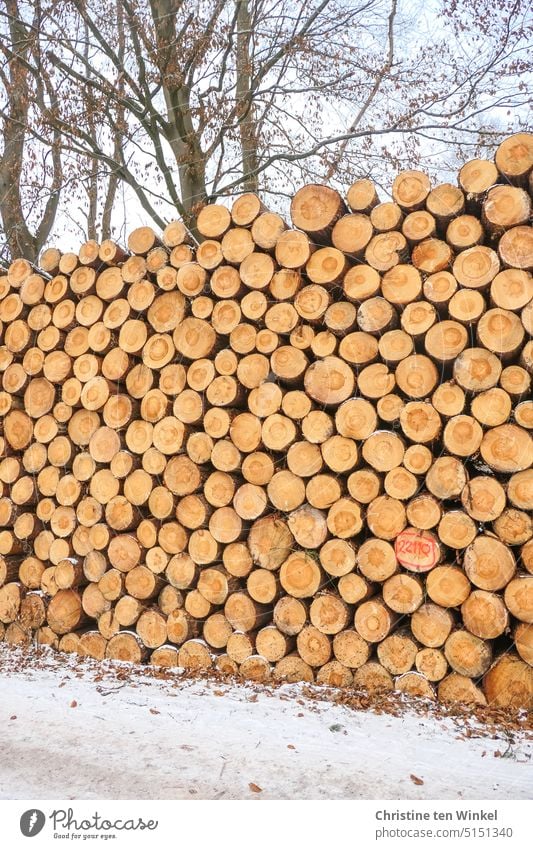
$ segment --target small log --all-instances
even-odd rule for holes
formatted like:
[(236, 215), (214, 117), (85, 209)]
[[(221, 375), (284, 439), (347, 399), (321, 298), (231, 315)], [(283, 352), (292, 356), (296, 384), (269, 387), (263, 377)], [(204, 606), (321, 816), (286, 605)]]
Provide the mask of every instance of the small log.
[(391, 692), (394, 688), (394, 682), (389, 672), (379, 663), (371, 661), (364, 664), (354, 672), (353, 684), (355, 691), (363, 691), (375, 694), (382, 694), (387, 692)]
[(533, 665), (533, 627), (525, 623), (518, 623), (513, 633), (515, 647), (521, 659), (531, 666)]
[(403, 215), (402, 210), (398, 204), (393, 202), (385, 202), (377, 205), (370, 211), (370, 219), (374, 228), (377, 233), (384, 233), (400, 229), (403, 219)]
[(447, 662), (443, 652), (438, 649), (432, 648), (425, 648), (418, 651), (415, 660), (415, 664), (417, 671), (421, 673), (426, 679), (432, 682), (439, 682), (445, 677), (448, 670)]
[(529, 624), (533, 624), (533, 576), (527, 575), (520, 575), (509, 582), (506, 587), (504, 595), (505, 605), (513, 616), (518, 620)]
[(306, 625), (298, 634), (296, 638), (297, 651), (303, 661), (311, 667), (320, 667), (326, 664), (330, 660), (332, 651), (331, 643), (331, 639), (312, 625)]
[(407, 241), (404, 235), (396, 230), (391, 230), (393, 231), (380, 233), (372, 238), (365, 250), (364, 257), (366, 263), (378, 272), (384, 272), (388, 271), (400, 263), (403, 259), (407, 257)]
[(337, 221), (333, 229), (331, 236), (332, 243), (335, 248), (345, 253), (356, 257), (361, 256), (369, 242), (373, 234), (373, 227), (371, 222), (367, 215), (355, 213), (344, 216)]
[(403, 222), (401, 229), (403, 233), (410, 245), (415, 245), (424, 240), (432, 237), (436, 235), (436, 223), (435, 219), (431, 213), (425, 210), (420, 210), (408, 214)]
[(283, 681), (287, 683), (310, 682), (314, 682), (314, 673), (312, 667), (305, 663), (298, 654), (290, 654), (279, 661), (276, 665), (272, 676), (277, 680)]
[(413, 668), (418, 649), (417, 645), (408, 632), (400, 632), (387, 636), (377, 647), (377, 654), (379, 661), (384, 668), (393, 675), (403, 675)]
[(237, 198), (234, 202), (231, 209), (231, 216), (233, 223), (240, 227), (246, 227), (250, 226), (260, 213), (265, 211), (263, 205), (258, 196), (252, 193), (245, 193)]
[(375, 185), (370, 179), (363, 178), (357, 180), (349, 187), (346, 197), (348, 205), (353, 212), (367, 214), (379, 203)]
[(393, 546), (384, 540), (383, 539), (367, 539), (360, 547), (357, 552), (357, 565), (361, 573), (370, 581), (384, 582), (398, 571), (398, 564)]
[(251, 234), (254, 243), (265, 251), (273, 251), (281, 235), (287, 228), (286, 224), (279, 214), (270, 212), (263, 212), (252, 221)]
[(477, 588), (489, 591), (504, 589), (514, 576), (516, 569), (515, 560), (510, 548), (496, 538), (481, 533), (465, 550), (463, 565), (465, 571), (469, 579)]
[(426, 588), (427, 594), (432, 601), (444, 608), (450, 608), (457, 607), (467, 600), (471, 590), (471, 584), (464, 572), (458, 567), (450, 565), (442, 565), (435, 568), (428, 573), (426, 580)]
[(445, 702), (456, 702), (470, 704), (486, 705), (487, 701), (481, 689), (475, 685), (471, 678), (454, 672), (443, 679), (438, 686), (438, 699)]
[(431, 188), (429, 178), (423, 172), (417, 171), (403, 171), (395, 178), (392, 189), (392, 195), (393, 199), (402, 209), (411, 211), (422, 207), (428, 196)]
[(516, 133), (503, 141), (499, 146), (495, 155), (495, 163), (500, 174), (513, 184), (522, 184), (525, 180), (532, 168), (533, 162), (533, 135), (530, 133)]
[(355, 629), (363, 639), (370, 643), (380, 642), (387, 637), (396, 623), (397, 619), (396, 614), (387, 607), (383, 600), (376, 598), (364, 602), (356, 608), (354, 621)]
[(413, 575), (403, 574), (395, 574), (386, 580), (383, 586), (383, 599), (390, 609), (397, 613), (412, 613), (419, 608), (423, 601), (424, 597), (424, 589), (420, 580)]
[(449, 636), (453, 626), (454, 620), (451, 611), (432, 603), (425, 603), (418, 608), (411, 616), (410, 624), (414, 637), (424, 646), (431, 648), (438, 648), (444, 645)]
[(337, 660), (332, 660), (320, 668), (317, 673), (316, 680), (318, 684), (323, 684), (330, 687), (349, 687), (353, 682), (353, 676), (350, 670)]
[(482, 242), (484, 233), (482, 224), (474, 215), (460, 215), (449, 223), (446, 232), (446, 240), (450, 245), (455, 253), (474, 247)]
[(462, 604), (461, 611), (464, 627), (472, 634), (484, 640), (494, 639), (502, 634), (507, 630), (509, 623), (509, 614), (502, 599), (498, 595), (481, 590), (474, 590)]
[(483, 681), (483, 687), (488, 703), (496, 707), (513, 708), (530, 708), (533, 703), (533, 672), (531, 668), (514, 654), (506, 654), (501, 656), (486, 675)]
[(322, 242), (329, 236), (335, 223), (347, 210), (341, 197), (335, 190), (323, 185), (310, 184), (298, 190), (291, 201), (291, 218), (294, 226), (310, 235), (315, 242)]
[(479, 678), (487, 671), (491, 664), (492, 654), (490, 643), (484, 641), (465, 630), (457, 630), (452, 633), (445, 642), (444, 651), (446, 658), (453, 671), (472, 678)]
[(333, 652), (336, 659), (345, 666), (352, 669), (356, 669), (361, 667), (369, 661), (371, 647), (356, 631), (348, 629), (340, 632), (334, 636), (333, 643)]
[(123, 631), (110, 639), (106, 648), (106, 659), (119, 660), (134, 663), (140, 663), (146, 659), (148, 652), (138, 635), (127, 631)]

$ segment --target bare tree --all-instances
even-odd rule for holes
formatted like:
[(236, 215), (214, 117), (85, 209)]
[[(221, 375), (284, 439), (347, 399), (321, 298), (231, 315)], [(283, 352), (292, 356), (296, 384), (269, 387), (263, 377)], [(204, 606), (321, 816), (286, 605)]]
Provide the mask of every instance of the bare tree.
[[(27, 24), (22, 20), (18, 0), (6, 0), (6, 21), (8, 40), (0, 40), (0, 53), (4, 60), (0, 69), (1, 100), (0, 105), (1, 133), (3, 145), (0, 157), (0, 216), (6, 240), (1, 252), (3, 257), (20, 256), (34, 260), (51, 232), (58, 207), (63, 174), (60, 150), (60, 130), (49, 122), (46, 128), (39, 122), (44, 106), (48, 81), (45, 75), (37, 75), (34, 69), (39, 66), (39, 43), (35, 36), (40, 27), (40, 7), (35, 5), (31, 22)], [(32, 144), (33, 138), (32, 125), (36, 132), (44, 134), (45, 145), (38, 148)]]
[(28, 12), (41, 4), (38, 41), (45, 46), (40, 65), (33, 54), (24, 58), (24, 73), (38, 80), (45, 66), (55, 93), (54, 109), (46, 112), (50, 133), (60, 133), (63, 155), (71, 161), (88, 163), (92, 233), (99, 215), (104, 221), (103, 233), (109, 233), (113, 203), (119, 184), (159, 226), (178, 212), (192, 228), (198, 210), (208, 201), (245, 190), (258, 192), (271, 204), (280, 206), (302, 180), (329, 180), (341, 185), (367, 174), (379, 180), (392, 165), (427, 163), (436, 167), (435, 151), (474, 153), (484, 141), (496, 142), (502, 133), (519, 129), (526, 120), (527, 82), (532, 69), (527, 52), (531, 34), (531, 16), (526, 0), (496, 5), (488, 0), (437, 0), (429, 8), (413, 0), (157, 0), (26, 0), (24, 16), (15, 8), (5, 18), (11, 27), (13, 18), (28, 31), (37, 25)]

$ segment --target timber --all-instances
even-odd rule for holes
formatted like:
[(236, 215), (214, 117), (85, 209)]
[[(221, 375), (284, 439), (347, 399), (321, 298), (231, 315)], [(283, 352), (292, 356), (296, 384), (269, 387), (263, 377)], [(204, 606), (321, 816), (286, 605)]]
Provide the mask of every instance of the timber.
[(314, 681), (323, 685), (515, 708), (531, 707), (533, 644), (533, 406), (530, 399), (533, 370), (533, 238), (530, 223), (533, 136), (522, 132), (501, 143), (493, 159), (465, 162), (455, 181), (434, 185), (423, 171), (405, 170), (394, 179), (390, 201), (381, 202), (371, 179), (358, 179), (345, 194), (319, 182), (297, 190), (286, 219), (252, 193), (202, 206), (197, 216), (198, 245), (180, 220), (169, 221), (161, 233), (145, 225), (129, 233), (126, 249), (111, 241), (86, 241), (76, 254), (48, 246), (36, 268), (16, 257), (0, 281), (0, 420), (0, 632), (8, 644), (40, 644), (86, 656), (237, 675), (249, 680)]

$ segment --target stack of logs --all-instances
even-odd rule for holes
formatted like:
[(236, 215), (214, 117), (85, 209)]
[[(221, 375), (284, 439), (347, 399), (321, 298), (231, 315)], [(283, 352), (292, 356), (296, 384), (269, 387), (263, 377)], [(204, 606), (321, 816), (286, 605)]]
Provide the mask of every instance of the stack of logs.
[(391, 202), (380, 202), (371, 180), (359, 179), (345, 197), (326, 185), (306, 185), (291, 200), (292, 228), (251, 194), (203, 208), (196, 224), (203, 240), (196, 246), (179, 220), (170, 223), (159, 238), (149, 226), (132, 231), (125, 250), (112, 241), (84, 243), (77, 255), (48, 248), (36, 268), (18, 258), (0, 280), (0, 421), (0, 638), (11, 644), (37, 643), (90, 656), (189, 668), (215, 668), (256, 680), (314, 681), (372, 691), (396, 689), (416, 696), (518, 707), (531, 705), (533, 688), (533, 400), (533, 236), (531, 214), (533, 135), (517, 134), (499, 145), (494, 161), (470, 160), (460, 171), (457, 184), (435, 185), (420, 171), (401, 172), (393, 183)]

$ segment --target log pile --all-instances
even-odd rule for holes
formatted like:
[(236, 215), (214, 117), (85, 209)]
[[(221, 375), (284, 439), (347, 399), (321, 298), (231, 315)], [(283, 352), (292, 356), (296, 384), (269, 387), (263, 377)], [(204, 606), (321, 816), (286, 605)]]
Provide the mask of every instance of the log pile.
[(373, 691), (395, 689), (414, 696), (522, 707), (531, 705), (533, 686), (533, 397), (533, 232), (531, 227), (533, 136), (519, 133), (499, 146), (494, 161), (470, 160), (460, 171), (457, 184), (431, 185), (425, 173), (405, 170), (394, 181), (391, 201), (380, 202), (374, 184), (363, 178), (350, 187), (345, 199), (328, 185), (304, 185), (291, 200), (291, 226), (248, 193), (231, 205), (209, 204), (198, 215), (199, 245), (179, 221), (170, 222), (160, 237), (148, 226), (133, 230), (126, 244), (85, 242), (77, 255), (47, 248), (37, 268), (18, 258), (0, 280), (0, 421), (0, 638), (11, 644), (35, 643), (91, 656), (198, 669), (213, 667), (254, 680), (312, 681)]

